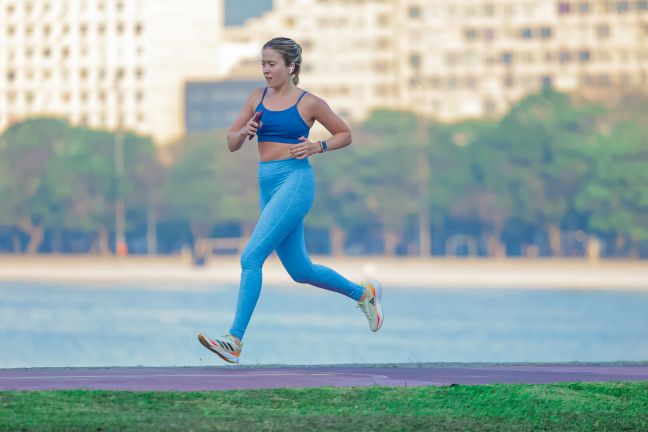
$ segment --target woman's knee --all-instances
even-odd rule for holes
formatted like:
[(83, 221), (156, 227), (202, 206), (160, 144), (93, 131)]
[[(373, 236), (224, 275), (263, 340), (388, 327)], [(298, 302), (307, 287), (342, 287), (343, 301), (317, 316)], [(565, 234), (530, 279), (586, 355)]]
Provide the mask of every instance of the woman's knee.
[(241, 256), (240, 260), (240, 264), (242, 269), (247, 269), (258, 268), (262, 267), (264, 259), (256, 254), (252, 252), (248, 252), (244, 251)]
[(314, 270), (312, 266), (304, 268), (295, 268), (287, 269), (290, 276), (291, 276), (292, 280), (298, 283), (310, 283), (314, 278)]

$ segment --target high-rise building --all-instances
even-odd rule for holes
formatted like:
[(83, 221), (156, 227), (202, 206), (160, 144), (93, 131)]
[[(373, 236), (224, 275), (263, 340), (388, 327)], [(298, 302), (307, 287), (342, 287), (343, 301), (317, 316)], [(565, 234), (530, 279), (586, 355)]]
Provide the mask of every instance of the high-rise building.
[(620, 1), (490, 0), (275, 0), (274, 9), (260, 17), (249, 19), (243, 27), (226, 29), (225, 38), (231, 46), (239, 46), (241, 58), (259, 57), (258, 51), (264, 42), (275, 36), (285, 36), (295, 38), (304, 49), (301, 79), (304, 87), (325, 98), (337, 111), (350, 120), (363, 121), (373, 109), (386, 108), (413, 111), (429, 118), (445, 121), (502, 114), (515, 102), (528, 94), (549, 86), (560, 91), (603, 94), (619, 87), (648, 91), (648, 0)]
[(0, 5), (0, 131), (12, 122), (36, 115), (51, 115), (65, 117), (75, 124), (114, 129), (120, 127), (153, 136), (161, 144), (183, 134), (183, 95), (184, 81), (193, 78), (211, 77), (218, 74), (218, 50), (223, 24), (223, 1), (186, 0), (181, 2), (173, 0), (3, 0)]

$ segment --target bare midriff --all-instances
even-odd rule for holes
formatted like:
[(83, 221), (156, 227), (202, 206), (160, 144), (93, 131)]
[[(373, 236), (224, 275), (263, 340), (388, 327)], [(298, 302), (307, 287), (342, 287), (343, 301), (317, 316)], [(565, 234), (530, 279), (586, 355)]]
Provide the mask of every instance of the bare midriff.
[(281, 143), (264, 141), (258, 143), (258, 147), (261, 161), (266, 162), (274, 160), (290, 159), (294, 157), (290, 154), (290, 148), (292, 144)]

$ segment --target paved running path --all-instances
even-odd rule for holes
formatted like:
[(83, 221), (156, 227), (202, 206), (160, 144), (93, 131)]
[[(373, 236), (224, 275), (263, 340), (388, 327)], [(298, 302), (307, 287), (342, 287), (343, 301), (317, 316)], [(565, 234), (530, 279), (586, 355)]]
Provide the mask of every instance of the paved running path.
[(589, 381), (631, 381), (648, 380), (648, 365), (564, 365), (445, 365), (384, 367), (342, 366), (314, 367), (205, 367), (159, 368), (142, 367), (130, 368), (66, 368), (0, 369), (0, 390), (102, 389), (107, 390), (155, 391), (184, 391), (333, 386), (337, 387), (382, 385), (387, 386), (409, 386), (469, 384), (520, 383), (547, 383)]

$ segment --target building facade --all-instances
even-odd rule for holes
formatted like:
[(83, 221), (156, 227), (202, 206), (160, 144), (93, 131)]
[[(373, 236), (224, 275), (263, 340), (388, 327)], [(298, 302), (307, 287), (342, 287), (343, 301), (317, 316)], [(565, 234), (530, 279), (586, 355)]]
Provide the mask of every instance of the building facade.
[(252, 80), (236, 80), (189, 82), (185, 85), (185, 129), (187, 133), (202, 132), (219, 129), (228, 129), (239, 114), (252, 91), (263, 86), (264, 82)]
[(373, 109), (385, 108), (412, 111), (438, 121), (452, 121), (466, 118), (502, 115), (514, 103), (528, 94), (549, 86), (559, 91), (604, 94), (620, 87), (642, 91), (648, 90), (648, 0), (625, 1), (485, 0), (276, 0), (274, 9), (258, 18), (251, 18), (243, 27), (226, 29), (225, 38), (228, 44), (259, 49), (266, 40), (279, 35), (295, 38), (304, 47), (302, 81), (304, 87), (323, 97), (341, 114), (351, 121), (363, 121)]
[(188, 0), (181, 2), (170, 0), (3, 0), (0, 5), (0, 131), (15, 121), (38, 115), (51, 115), (67, 118), (73, 123), (91, 127), (115, 129), (119, 127), (152, 136), (158, 143), (165, 143), (184, 134), (183, 115), (183, 86), (186, 79), (214, 76), (218, 69), (217, 53), (223, 26), (223, 1)]

